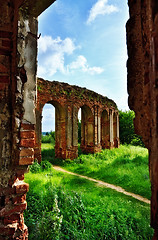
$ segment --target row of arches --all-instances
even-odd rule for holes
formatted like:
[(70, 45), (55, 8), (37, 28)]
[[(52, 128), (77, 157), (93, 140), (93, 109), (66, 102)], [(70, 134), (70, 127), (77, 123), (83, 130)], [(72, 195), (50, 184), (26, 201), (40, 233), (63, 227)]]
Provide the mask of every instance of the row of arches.
[[(56, 158), (60, 158), (64, 159), (68, 158), (72, 159), (77, 158), (78, 154), (78, 113), (81, 108), (81, 143), (80, 147), (83, 152), (88, 153), (92, 153), (96, 152), (101, 151), (101, 149), (117, 147), (119, 146), (119, 120), (118, 111), (113, 109), (103, 108), (103, 106), (92, 104), (91, 105), (85, 104), (81, 106), (69, 103), (63, 104), (53, 100), (53, 101), (46, 102), (54, 106), (55, 110), (55, 154)], [(37, 124), (36, 129), (36, 138), (35, 157), (41, 162), (41, 145), (42, 123), (42, 110), (44, 106), (40, 105), (40, 109), (36, 111)]]

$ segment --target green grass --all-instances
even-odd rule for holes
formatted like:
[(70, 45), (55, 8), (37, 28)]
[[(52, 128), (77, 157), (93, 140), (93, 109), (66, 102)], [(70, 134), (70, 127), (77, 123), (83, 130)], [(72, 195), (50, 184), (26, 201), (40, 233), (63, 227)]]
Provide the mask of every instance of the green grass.
[(26, 224), (29, 228), (29, 240), (47, 240), (58, 239), (85, 240), (94, 239), (123, 240), (127, 239), (129, 240), (152, 239), (153, 232), (149, 225), (149, 218), (150, 212), (149, 205), (138, 201), (115, 191), (98, 186), (94, 183), (87, 180), (56, 171), (53, 168), (49, 171), (41, 172), (36, 174), (31, 172), (25, 175), (25, 181), (29, 183), (30, 187), (30, 190), (27, 196), (28, 207), (25, 213), (25, 220)]
[[(105, 149), (100, 153), (84, 155), (86, 154), (79, 154), (79, 157), (73, 161), (69, 160), (63, 160), (55, 159), (53, 154), (53, 145), (47, 144), (49, 145), (42, 145), (42, 158), (51, 161), (54, 165), (59, 165), (68, 170), (76, 173), (81, 174), (97, 179), (120, 186), (126, 190), (140, 195), (149, 199), (150, 199), (151, 195), (151, 191), (149, 175), (148, 162), (148, 150), (144, 148), (130, 145), (126, 146), (127, 145), (121, 145), (120, 148), (111, 150)], [(51, 156), (49, 155), (52, 151)]]

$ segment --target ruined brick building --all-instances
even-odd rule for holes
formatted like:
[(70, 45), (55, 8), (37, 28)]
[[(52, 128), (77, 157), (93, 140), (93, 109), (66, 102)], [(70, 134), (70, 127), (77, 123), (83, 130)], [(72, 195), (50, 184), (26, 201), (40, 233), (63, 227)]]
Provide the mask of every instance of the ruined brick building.
[[(27, 170), (28, 165), (32, 164), (34, 158), (35, 136), (35, 129), (36, 119), (35, 114), (36, 90), (36, 67), (37, 45), (37, 34), (38, 26), (37, 17), (55, 0), (0, 0), (0, 81), (0, 239), (27, 239), (27, 227), (24, 225), (23, 212), (26, 208), (26, 194), (28, 190), (28, 184), (24, 183), (24, 174)], [(158, 156), (157, 152), (158, 146), (158, 0), (128, 0), (130, 18), (127, 23), (127, 36), (128, 60), (127, 64), (128, 72), (128, 82), (129, 104), (130, 108), (134, 110), (136, 114), (135, 125), (136, 132), (143, 137), (144, 142), (149, 151), (149, 166), (151, 183), (152, 187), (151, 208), (151, 225), (155, 231), (153, 239), (158, 239)], [(70, 118), (72, 109), (70, 109)]]
[(78, 112), (81, 107), (81, 147), (82, 151), (88, 153), (92, 153), (100, 151), (101, 149), (108, 148), (119, 147), (119, 120), (117, 107), (115, 103), (111, 100), (85, 88), (82, 88), (64, 83), (60, 83), (55, 81), (51, 82), (41, 79), (37, 79), (37, 99), (36, 110), (35, 143), (35, 158), (41, 161), (41, 128), (42, 112), (43, 106), (47, 103), (52, 104), (55, 108), (55, 132), (56, 136), (55, 147), (55, 156), (58, 158), (67, 159), (65, 158), (73, 159), (78, 156)]

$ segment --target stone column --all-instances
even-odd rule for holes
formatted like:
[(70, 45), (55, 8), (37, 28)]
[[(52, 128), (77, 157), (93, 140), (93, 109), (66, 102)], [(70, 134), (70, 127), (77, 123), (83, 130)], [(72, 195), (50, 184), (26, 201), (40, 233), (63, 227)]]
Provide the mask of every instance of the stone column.
[(117, 137), (119, 140), (119, 115), (117, 113)]
[(114, 144), (113, 139), (113, 112), (114, 111), (110, 110), (110, 148), (113, 148)]
[(101, 144), (101, 124), (100, 117), (100, 113), (98, 108), (100, 107), (96, 106), (94, 108), (94, 140), (95, 144), (94, 148), (94, 152), (97, 152), (101, 150), (101, 147), (102, 149), (100, 142)]
[(74, 106), (68, 106), (67, 111), (67, 128), (66, 126), (67, 132), (66, 134), (67, 138), (67, 143), (66, 154), (66, 158), (72, 159), (77, 158), (78, 154), (78, 109)]

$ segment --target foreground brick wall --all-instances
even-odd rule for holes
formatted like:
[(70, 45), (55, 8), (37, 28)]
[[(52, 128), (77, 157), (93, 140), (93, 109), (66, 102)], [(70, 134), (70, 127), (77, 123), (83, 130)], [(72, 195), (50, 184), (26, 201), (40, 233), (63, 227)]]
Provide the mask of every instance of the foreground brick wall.
[(129, 56), (127, 64), (128, 68), (128, 81), (129, 103), (130, 108), (134, 110), (136, 114), (135, 123), (135, 128), (138, 134), (141, 135), (146, 146), (149, 150), (149, 165), (151, 184), (152, 195), (151, 200), (151, 225), (155, 230), (155, 234), (153, 239), (158, 239), (158, 169), (158, 156), (157, 152), (158, 146), (158, 80), (158, 4), (157, 0), (151, 0), (137, 1), (129, 0), (128, 2), (129, 6), (130, 18), (127, 23), (127, 38), (128, 56)]
[[(55, 154), (57, 158), (61, 158), (65, 159), (68, 158), (73, 159), (78, 156), (78, 112), (81, 107), (81, 148), (84, 152), (91, 153), (97, 152), (106, 147), (106, 148), (119, 147), (119, 127), (118, 112), (116, 104), (111, 100), (85, 88), (81, 88), (77, 86), (72, 86), (68, 84), (64, 83), (55, 82), (50, 82), (42, 79), (38, 79), (37, 84), (37, 95), (36, 118), (36, 138), (35, 157), (41, 162), (41, 128), (42, 112), (43, 106), (47, 103), (52, 104), (55, 108), (55, 114), (56, 124), (55, 129), (56, 135)], [(114, 115), (115, 117), (114, 121), (113, 119)], [(107, 127), (107, 130), (103, 129)]]

